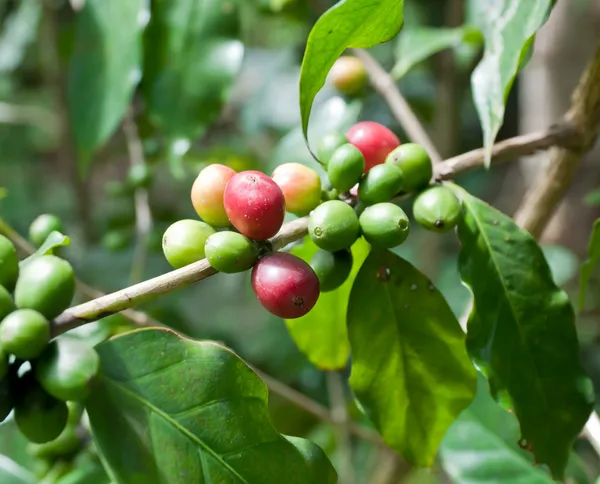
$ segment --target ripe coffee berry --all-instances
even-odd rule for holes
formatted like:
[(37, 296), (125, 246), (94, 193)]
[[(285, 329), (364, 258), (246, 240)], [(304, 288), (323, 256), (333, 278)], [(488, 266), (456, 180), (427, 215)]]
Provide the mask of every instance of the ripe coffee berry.
[(413, 214), (415, 219), (420, 225), (429, 230), (436, 232), (447, 232), (457, 225), (462, 213), (462, 208), (460, 202), (451, 190), (443, 186), (435, 186), (426, 190), (417, 196), (413, 205)]
[(396, 205), (388, 202), (389, 203), (380, 203), (367, 207), (360, 216), (360, 225), (364, 238), (372, 245), (383, 248), (393, 248), (403, 243), (409, 235), (409, 219), (403, 210)]
[(341, 146), (334, 151), (329, 161), (327, 168), (328, 175), (331, 186), (341, 192), (345, 192), (351, 189), (358, 181), (364, 171), (365, 164), (365, 160), (360, 150), (348, 143)]
[(348, 248), (355, 242), (359, 235), (360, 229), (357, 215), (350, 205), (338, 200), (324, 202), (312, 212), (309, 218), (308, 227), (308, 232), (311, 239), (317, 246), (323, 249), (331, 251), (337, 251)]
[(192, 203), (197, 214), (207, 223), (212, 226), (217, 228), (228, 227), (230, 223), (225, 210), (223, 198), (226, 185), (236, 172), (229, 167), (221, 164), (212, 164), (202, 170), (194, 182), (191, 192), (191, 197)]
[(400, 146), (393, 150), (387, 157), (385, 163), (393, 165), (400, 169), (404, 177), (404, 185), (403, 190), (407, 192), (417, 191), (426, 187), (433, 175), (432, 164), (429, 156), (423, 147), (417, 144), (412, 143), (408, 143)]
[(272, 174), (272, 178), (282, 191), (285, 199), (286, 210), (291, 213), (300, 216), (310, 213), (320, 203), (322, 190), (320, 177), (316, 171), (304, 165), (297, 163), (286, 163), (276, 168)]
[(290, 254), (277, 252), (266, 256), (253, 267), (251, 280), (253, 289), (256, 296), (262, 306), (275, 315), (282, 318), (291, 319), (298, 318), (308, 313), (314, 306), (319, 298), (320, 286), (319, 280), (313, 269), (303, 260)]
[(378, 123), (369, 121), (364, 121), (356, 124), (350, 128), (346, 134), (348, 141), (359, 149), (363, 154), (366, 163), (365, 172), (369, 170), (374, 166), (385, 162), (386, 158), (390, 152), (400, 145), (400, 141), (396, 135), (386, 127)]
[(245, 236), (255, 240), (266, 240), (275, 235), (281, 227), (285, 216), (285, 199), (282, 191), (274, 181), (263, 173), (256, 171), (244, 171), (233, 176), (226, 187), (224, 195), (225, 208), (229, 219), (235, 228)]
[(392, 165), (388, 164), (381, 164), (373, 167), (360, 181), (357, 194), (360, 200), (368, 205), (390, 201), (403, 188), (403, 176), (401, 171)]
[(367, 72), (363, 63), (360, 59), (352, 56), (342, 56), (336, 60), (332, 67), (329, 76), (334, 87), (342, 93), (349, 95), (354, 95), (359, 93), (364, 90), (368, 79)]

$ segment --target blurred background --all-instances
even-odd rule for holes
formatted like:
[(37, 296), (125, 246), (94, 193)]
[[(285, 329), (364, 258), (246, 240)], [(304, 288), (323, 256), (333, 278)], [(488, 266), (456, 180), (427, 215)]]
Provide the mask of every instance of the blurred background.
[[(23, 235), (38, 214), (51, 212), (61, 217), (72, 244), (62, 252), (73, 264), (80, 279), (106, 293), (171, 270), (161, 252), (161, 234), (176, 219), (197, 218), (188, 195), (197, 172), (209, 163), (224, 163), (237, 170), (256, 169), (269, 173), (283, 162), (301, 162), (316, 167), (302, 140), (298, 101), (298, 78), (307, 35), (319, 15), (335, 2), (328, 0), (207, 0), (204, 24), (197, 37), (188, 37), (184, 14), (170, 23), (143, 9), (133, 25), (108, 1), (95, 13), (85, 0), (0, 0), (0, 217)], [(470, 74), (481, 55), (481, 36), (462, 25), (477, 26), (472, 7), (477, 0), (405, 0), (405, 29), (397, 39), (370, 51), (390, 72), (445, 158), (481, 146), (481, 130), (470, 92)], [(346, 484), (477, 482), (463, 477), (466, 468), (478, 469), (487, 482), (511, 482), (512, 471), (530, 463), (517, 449), (518, 424), (482, 393), (473, 407), (448, 432), (435, 470), (415, 471), (375, 444), (353, 436), (343, 447), (334, 428), (275, 393), (270, 394), (273, 418), (280, 432), (312, 438), (328, 452)], [(261, 371), (327, 406), (332, 389), (326, 374), (309, 363), (294, 344), (283, 321), (268, 314), (256, 303), (246, 274), (217, 276), (148, 304), (142, 308), (158, 320), (195, 338), (220, 340)], [(500, 139), (545, 128), (559, 120), (568, 107), (572, 91), (600, 36), (600, 0), (561, 0), (536, 38), (534, 54), (512, 89)], [(557, 282), (577, 300), (579, 264), (585, 259), (591, 226), (600, 213), (600, 151), (590, 152), (572, 188), (542, 240)], [(413, 234), (398, 251), (434, 280), (459, 316), (465, 309), (469, 293), (461, 286), (456, 264), (458, 245), (453, 234), (438, 236), (413, 226)], [(316, 99), (309, 130), (311, 143), (330, 130), (344, 130), (358, 120), (375, 120), (388, 126), (406, 141), (406, 136), (381, 97), (371, 89), (349, 99), (327, 84)], [(527, 188), (548, 160), (547, 152), (486, 171), (476, 171), (457, 180), (470, 191), (512, 215)], [(600, 389), (600, 278), (595, 274), (578, 325), (585, 366)], [(586, 440), (578, 441), (569, 468), (570, 482), (594, 482), (600, 471), (600, 460)], [(116, 316), (81, 329), (98, 340), (129, 325), (126, 319)], [(468, 454), (471, 448), (510, 453), (501, 466), (494, 466), (495, 456), (484, 459)], [(15, 448), (22, 442), (5, 426), (0, 426), (0, 450)], [(131, 66), (113, 65), (111, 56), (123, 49), (131, 54)], [(436, 40), (441, 47), (419, 58), (416, 47)], [(551, 482), (542, 471), (533, 468), (527, 482)], [(166, 0), (151, 2), (152, 13), (166, 7)], [(145, 26), (142, 44), (131, 33)], [(145, 0), (119, 0), (135, 8)], [(30, 464), (25, 455), (16, 458), (25, 468)], [(349, 399), (351, 415), (361, 418)], [(85, 482), (107, 482), (104, 475)]]

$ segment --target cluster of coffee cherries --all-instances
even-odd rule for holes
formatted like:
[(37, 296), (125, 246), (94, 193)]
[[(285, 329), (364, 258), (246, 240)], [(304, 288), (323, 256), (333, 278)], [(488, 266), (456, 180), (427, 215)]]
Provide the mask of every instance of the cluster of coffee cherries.
[[(52, 339), (52, 321), (71, 304), (75, 290), (75, 275), (70, 263), (57, 255), (45, 254), (43, 250), (19, 262), (16, 246), (8, 239), (0, 234), (0, 423), (14, 410), (14, 419), (21, 433), (31, 442), (29, 450), (36, 456), (47, 459), (70, 456), (81, 448), (82, 442), (76, 431), (82, 412), (81, 402), (87, 397), (100, 369), (99, 356), (93, 347), (81, 339), (65, 335)], [(29, 233), (31, 242), (39, 247), (54, 230), (62, 230), (60, 222), (53, 214), (40, 215), (32, 224)]]
[[(395, 134), (383, 125), (373, 122), (359, 122), (346, 133), (329, 133), (322, 138), (318, 151), (320, 162), (326, 167), (329, 185), (323, 189), (321, 179), (315, 170), (299, 163), (286, 163), (276, 168), (271, 177), (258, 171), (245, 171), (238, 173), (225, 165), (211, 164), (201, 171), (192, 186), (191, 199), (196, 212), (202, 220), (180, 220), (169, 227), (163, 235), (163, 251), (170, 264), (177, 269), (205, 258), (215, 270), (226, 273), (241, 272), (252, 268), (251, 283), (257, 299), (270, 312), (280, 317), (290, 319), (303, 316), (314, 307), (320, 293), (336, 289), (349, 277), (353, 262), (350, 248), (361, 235), (374, 247), (389, 249), (402, 244), (408, 236), (410, 224), (406, 213), (391, 200), (402, 193), (420, 192), (414, 203), (414, 217), (423, 227), (440, 232), (447, 231), (456, 225), (461, 213), (460, 203), (450, 190), (442, 186), (429, 186), (432, 175), (431, 161), (425, 150), (417, 144), (401, 144)], [(282, 227), (286, 211), (298, 216), (308, 215), (308, 235), (319, 249), (309, 264), (289, 253), (273, 252), (269, 241)]]

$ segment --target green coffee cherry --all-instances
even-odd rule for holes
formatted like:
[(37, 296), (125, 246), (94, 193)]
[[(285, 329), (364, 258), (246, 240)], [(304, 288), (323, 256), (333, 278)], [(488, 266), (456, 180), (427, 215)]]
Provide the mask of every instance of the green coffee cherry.
[(249, 269), (254, 265), (258, 258), (258, 250), (255, 244), (249, 239), (243, 235), (235, 232), (223, 231), (211, 235), (207, 240), (205, 246), (205, 251), (206, 257), (211, 266), (220, 272), (229, 273), (233, 273), (242, 272)]
[(167, 260), (173, 267), (177, 269), (198, 261), (205, 257), (205, 244), (209, 236), (216, 232), (209, 224), (194, 220), (186, 219), (175, 222), (164, 232), (162, 243), (164, 254)]
[(34, 246), (39, 247), (43, 244), (48, 236), (54, 231), (63, 232), (63, 226), (61, 221), (56, 215), (50, 214), (41, 214), (31, 224), (29, 228), (29, 239)]
[(0, 381), (1, 381), (7, 376), (9, 369), (9, 354), (1, 345), (0, 348)]
[(365, 168), (365, 160), (360, 150), (348, 143), (336, 149), (330, 159), (327, 168), (328, 175), (331, 186), (341, 192), (345, 192), (351, 189), (359, 180)]
[(9, 239), (2, 235), (0, 235), (0, 284), (10, 291), (12, 291), (15, 286), (19, 273), (18, 255), (15, 247)]
[(405, 212), (395, 204), (387, 202), (373, 205), (366, 208), (360, 217), (360, 226), (364, 237), (371, 245), (383, 248), (393, 248), (403, 243), (409, 235), (409, 220)]
[(40, 313), (31, 309), (21, 309), (13, 312), (4, 318), (0, 324), (0, 345), (9, 353), (13, 354), (18, 358), (26, 360), (37, 358), (42, 352), (50, 340), (50, 326), (48, 320)]
[(393, 165), (389, 164), (381, 164), (375, 166), (369, 170), (361, 180), (358, 189), (358, 196), (361, 201), (368, 205), (385, 202), (390, 200), (402, 190), (404, 178), (401, 171)]
[(319, 279), (321, 292), (326, 292), (334, 290), (341, 286), (347, 279), (352, 269), (353, 259), (351, 251), (347, 249), (335, 252), (332, 252), (321, 249), (314, 254), (311, 260), (310, 264), (317, 275)]
[(404, 182), (403, 191), (410, 192), (421, 190), (427, 186), (433, 175), (433, 171), (430, 157), (422, 146), (412, 143), (407, 143), (399, 146), (388, 155), (385, 162), (393, 165), (400, 169), (404, 178)]
[(132, 166), (131, 167), (127, 175), (127, 183), (134, 188), (144, 188), (149, 186), (151, 181), (151, 172), (149, 167), (145, 164), (137, 164)]
[(69, 263), (65, 260), (53, 255), (45, 255), (34, 258), (23, 267), (15, 288), (14, 297), (15, 303), (18, 308), (34, 309), (50, 320), (69, 307), (75, 292), (75, 277), (73, 269)]
[(54, 440), (61, 434), (65, 427), (68, 419), (68, 409), (66, 403), (54, 398), (45, 392), (41, 386), (36, 382), (32, 374), (28, 372), (19, 379), (18, 387), (19, 393), (15, 403), (14, 417), (20, 431), (29, 441), (40, 444)]
[(35, 368), (35, 376), (45, 391), (57, 399), (65, 401), (75, 401), (84, 400), (88, 395), (100, 371), (100, 359), (95, 349), (85, 341), (67, 336), (63, 336), (55, 339), (47, 346), (37, 361)]
[(349, 142), (345, 135), (339, 132), (333, 132), (324, 136), (320, 141), (317, 150), (318, 157), (320, 161), (326, 165), (328, 164), (334, 151), (341, 146)]
[(320, 248), (331, 251), (337, 251), (348, 248), (355, 242), (359, 235), (360, 231), (357, 215), (350, 205), (338, 200), (332, 200), (324, 203), (315, 209), (309, 217), (308, 228), (310, 238)]
[(15, 307), (12, 297), (8, 291), (2, 286), (0, 286), (0, 321), (13, 311), (14, 311)]
[(436, 186), (428, 189), (417, 196), (413, 205), (413, 214), (415, 219), (420, 225), (429, 230), (442, 233), (450, 230), (457, 225), (461, 217), (462, 211), (462, 207), (460, 202), (451, 190), (443, 186)]

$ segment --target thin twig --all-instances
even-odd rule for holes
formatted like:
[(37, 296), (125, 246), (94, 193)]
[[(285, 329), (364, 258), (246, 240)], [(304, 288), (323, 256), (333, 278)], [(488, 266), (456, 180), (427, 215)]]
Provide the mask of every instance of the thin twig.
[(352, 443), (348, 426), (350, 421), (347, 408), (347, 404), (344, 387), (344, 380), (340, 372), (330, 372), (326, 373), (328, 391), (330, 403), (330, 412), (335, 424), (336, 444), (340, 457), (340, 463), (339, 484), (352, 484), (355, 482), (354, 469), (354, 464), (352, 458)]
[[(131, 283), (136, 283), (142, 280), (146, 264), (148, 252), (148, 238), (153, 225), (151, 208), (149, 202), (149, 194), (147, 189), (143, 187), (136, 187), (134, 195), (136, 227), (136, 241), (130, 279)], [(123, 122), (123, 132), (125, 136), (130, 164), (131, 167), (146, 167), (146, 162), (143, 150), (143, 146), (138, 133), (138, 129), (133, 115), (133, 111), (130, 108)]]
[(351, 49), (352, 53), (362, 60), (368, 73), (370, 81), (375, 90), (385, 99), (392, 113), (405, 130), (408, 136), (413, 142), (421, 144), (429, 154), (433, 163), (436, 164), (442, 161), (442, 158), (438, 151), (408, 103), (402, 95), (392, 77), (381, 67), (377, 61), (371, 54), (364, 50), (358, 49)]

